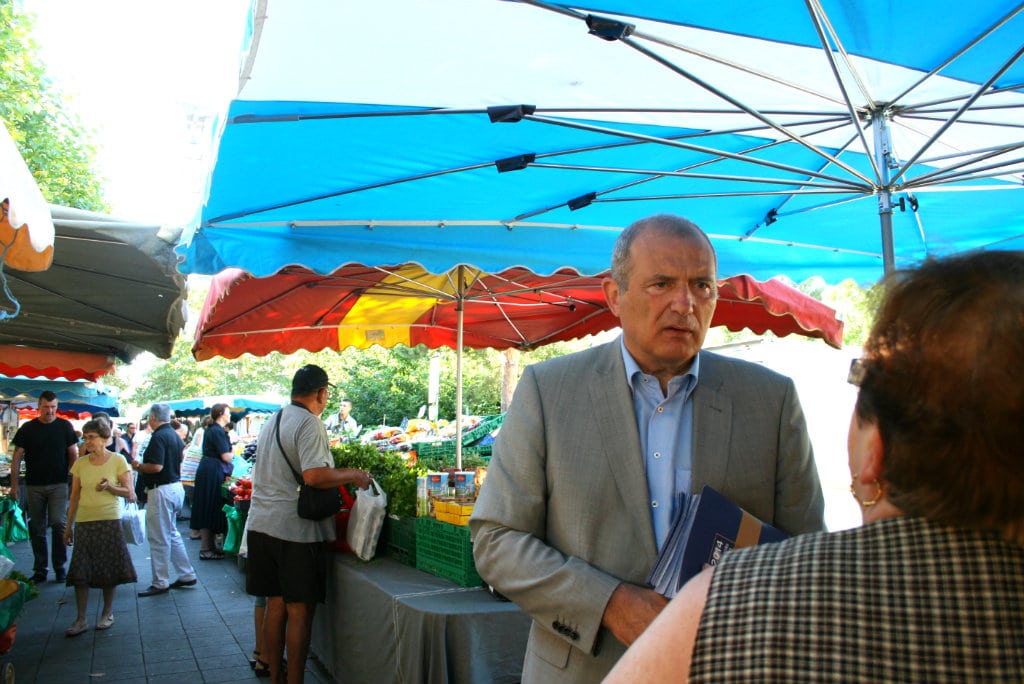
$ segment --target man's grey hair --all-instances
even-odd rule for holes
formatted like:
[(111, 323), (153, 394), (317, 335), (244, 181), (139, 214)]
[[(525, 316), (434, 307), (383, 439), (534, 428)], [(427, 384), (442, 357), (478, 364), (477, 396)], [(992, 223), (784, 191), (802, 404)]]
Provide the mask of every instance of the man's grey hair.
[(155, 419), (159, 423), (170, 423), (172, 412), (170, 406), (165, 403), (154, 403), (149, 410), (149, 415)]
[(633, 242), (647, 230), (654, 229), (686, 239), (701, 238), (708, 244), (714, 256), (715, 252), (710, 240), (701, 228), (686, 218), (672, 214), (658, 214), (635, 221), (621, 232), (613, 248), (610, 275), (622, 291), (627, 289), (632, 265), (630, 252)]

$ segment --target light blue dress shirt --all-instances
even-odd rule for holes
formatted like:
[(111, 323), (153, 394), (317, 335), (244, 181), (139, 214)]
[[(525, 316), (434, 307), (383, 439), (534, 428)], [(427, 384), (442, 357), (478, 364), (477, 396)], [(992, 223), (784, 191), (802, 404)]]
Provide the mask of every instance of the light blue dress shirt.
[(688, 495), (691, 487), (692, 471), (693, 402), (691, 398), (699, 377), (699, 355), (695, 357), (691, 368), (683, 375), (672, 378), (668, 385), (667, 395), (663, 393), (657, 378), (644, 373), (627, 350), (623, 340), (622, 351), (627, 379), (631, 389), (646, 471), (652, 519), (657, 545), (660, 550), (667, 537), (680, 493)]

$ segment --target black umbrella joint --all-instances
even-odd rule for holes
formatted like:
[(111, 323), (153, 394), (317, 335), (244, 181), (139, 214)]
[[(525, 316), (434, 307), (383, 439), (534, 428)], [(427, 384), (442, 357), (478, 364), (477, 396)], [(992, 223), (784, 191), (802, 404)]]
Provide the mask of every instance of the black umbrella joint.
[(591, 192), (568, 201), (567, 205), (570, 210), (575, 211), (590, 205), (597, 197), (597, 192)]
[(635, 29), (635, 25), (620, 21), (595, 15), (587, 15), (586, 19), (586, 23), (589, 33), (608, 41), (614, 41), (623, 39), (632, 35)]
[(519, 155), (512, 157), (496, 160), (495, 165), (499, 173), (525, 169), (536, 160), (536, 153), (528, 153)]
[(522, 105), (510, 105), (492, 106), (487, 108), (487, 113), (489, 118), (492, 123), (515, 123), (520, 121), (527, 116), (534, 115), (537, 106), (521, 104)]

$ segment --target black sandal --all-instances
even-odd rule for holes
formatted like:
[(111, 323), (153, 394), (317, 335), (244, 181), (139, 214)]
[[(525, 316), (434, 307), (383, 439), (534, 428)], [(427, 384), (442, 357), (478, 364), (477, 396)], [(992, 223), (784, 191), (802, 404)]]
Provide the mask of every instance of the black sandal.
[[(269, 664), (259, 658), (260, 652), (254, 649), (252, 659), (250, 659), (250, 665), (253, 670), (256, 677), (263, 678), (270, 676)], [(287, 661), (282, 658), (282, 667), (286, 672), (287, 668)]]
[(223, 553), (218, 551), (208, 550), (200, 551), (199, 558), (201, 560), (219, 560), (225, 557)]

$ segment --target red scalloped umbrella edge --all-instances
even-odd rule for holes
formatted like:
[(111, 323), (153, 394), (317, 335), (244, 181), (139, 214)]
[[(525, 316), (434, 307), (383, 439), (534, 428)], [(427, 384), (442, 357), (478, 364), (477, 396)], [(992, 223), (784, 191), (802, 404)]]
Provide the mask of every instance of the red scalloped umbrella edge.
[(0, 345), (0, 374), (10, 377), (23, 376), (37, 378), (96, 381), (100, 376), (114, 371), (114, 356), (105, 354), (44, 349), (14, 345)]

